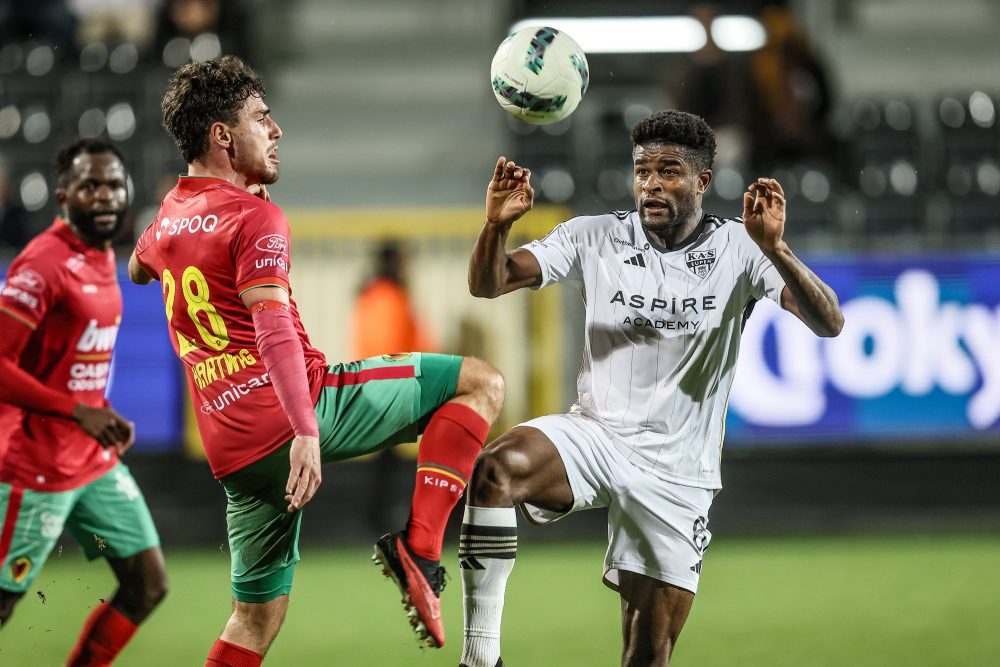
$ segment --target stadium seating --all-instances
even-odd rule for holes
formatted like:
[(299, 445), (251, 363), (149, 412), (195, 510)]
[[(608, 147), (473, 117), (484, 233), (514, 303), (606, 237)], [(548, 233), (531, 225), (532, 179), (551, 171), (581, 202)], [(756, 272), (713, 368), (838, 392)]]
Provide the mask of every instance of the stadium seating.
[(935, 123), (940, 140), (940, 158), (941, 169), (938, 175), (938, 185), (948, 196), (948, 222), (950, 227), (960, 233), (976, 234), (996, 227), (1000, 202), (1000, 128), (996, 116), (996, 100), (985, 92), (976, 90), (944, 96), (939, 99), (934, 115)]
[[(996, 226), (1000, 201), (1000, 124), (996, 119), (997, 98), (983, 90), (964, 90), (923, 101), (891, 96), (845, 100), (838, 107), (840, 151), (827, 161), (787, 165), (775, 173), (785, 186), (795, 222), (794, 234), (836, 240), (838, 247), (861, 247), (875, 239), (903, 239), (915, 246), (948, 238), (957, 246)], [(44, 43), (27, 42), (0, 47), (0, 157), (6, 166), (15, 199), (19, 198), (34, 218), (33, 227), (44, 226), (53, 213), (50, 182), (52, 157), (60, 145), (76, 135), (112, 138), (127, 157), (134, 187), (134, 210), (155, 205), (166, 176), (182, 172), (184, 165), (160, 124), (160, 97), (171, 68), (159, 60), (187, 61), (195, 44), (175, 45), (147, 63), (132, 44), (87, 43), (72, 57), (63, 56)], [(570, 118), (550, 126), (531, 126), (509, 118), (506, 124), (508, 152), (533, 168), (537, 201), (570, 205), (583, 212), (632, 207), (628, 129), (637, 119), (663, 104), (652, 92), (631, 89), (612, 93), (592, 91), (587, 104)], [(719, 165), (704, 208), (726, 215), (738, 215), (749, 172), (736, 163)]]
[(56, 58), (51, 46), (35, 43), (9, 44), (0, 49), (0, 157), (6, 168), (13, 199), (24, 205), (31, 218), (30, 227), (37, 232), (47, 225), (55, 211), (52, 193), (52, 171), (55, 154), (64, 143), (78, 136), (102, 137), (113, 140), (125, 157), (130, 174), (133, 212), (150, 204), (164, 175), (180, 173), (185, 166), (160, 124), (159, 102), (170, 70), (157, 63), (143, 63), (134, 45), (128, 43), (108, 44), (94, 42), (84, 46), (75, 57)]

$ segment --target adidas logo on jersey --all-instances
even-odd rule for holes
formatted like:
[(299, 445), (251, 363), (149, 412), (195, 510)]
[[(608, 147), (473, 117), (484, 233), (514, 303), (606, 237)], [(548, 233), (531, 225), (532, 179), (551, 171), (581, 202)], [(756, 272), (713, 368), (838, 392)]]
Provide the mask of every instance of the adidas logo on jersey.
[(644, 258), (642, 254), (637, 254), (625, 261), (624, 263), (645, 268), (646, 266)]

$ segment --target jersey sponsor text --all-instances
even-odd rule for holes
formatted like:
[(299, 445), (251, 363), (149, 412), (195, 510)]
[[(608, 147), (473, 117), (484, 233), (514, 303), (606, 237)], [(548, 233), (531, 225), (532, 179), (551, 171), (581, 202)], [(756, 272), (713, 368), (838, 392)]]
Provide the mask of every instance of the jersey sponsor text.
[(270, 384), (268, 373), (265, 372), (259, 376), (250, 378), (247, 382), (238, 384), (229, 383), (229, 388), (210, 401), (204, 401), (201, 407), (202, 414), (210, 415), (217, 411), (221, 412), (231, 405), (250, 393), (254, 389)]
[(254, 365), (258, 361), (249, 349), (241, 349), (237, 354), (225, 353), (215, 355), (193, 365), (192, 374), (199, 389), (203, 389), (218, 380), (224, 379), (246, 368)]
[(208, 233), (214, 232), (218, 224), (219, 220), (218, 216), (214, 214), (210, 214), (203, 216), (198, 214), (189, 217), (187, 216), (171, 219), (167, 217), (162, 218), (159, 225), (156, 229), (156, 237), (158, 241), (164, 233), (168, 236), (175, 236), (184, 232), (195, 233), (203, 232)]
[(86, 328), (77, 343), (76, 348), (77, 352), (110, 352), (113, 348), (118, 333), (120, 316), (113, 325), (99, 327), (96, 319), (91, 319), (88, 323)]
[(280, 234), (271, 234), (260, 238), (255, 242), (255, 246), (258, 250), (283, 255), (287, 255), (288, 246), (288, 242), (286, 238)]
[(619, 289), (609, 302), (613, 304), (618, 303), (640, 310), (649, 307), (650, 312), (654, 313), (659, 310), (669, 314), (682, 314), (688, 312), (697, 313), (716, 309), (715, 301), (716, 295), (705, 295), (698, 298), (682, 298), (672, 297), (668, 299), (656, 297), (647, 297), (643, 295), (628, 295), (627, 303), (625, 293)]
[(35, 296), (8, 283), (0, 292), (0, 296), (9, 298), (23, 305), (31, 310), (37, 310), (39, 306), (39, 299)]

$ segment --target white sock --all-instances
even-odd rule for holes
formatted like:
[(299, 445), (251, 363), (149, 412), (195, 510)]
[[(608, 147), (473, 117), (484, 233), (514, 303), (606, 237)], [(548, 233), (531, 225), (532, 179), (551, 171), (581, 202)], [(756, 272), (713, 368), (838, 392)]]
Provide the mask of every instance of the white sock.
[(464, 610), (464, 643), (461, 663), (469, 667), (495, 667), (500, 657), (500, 632), (506, 582), (514, 566), (517, 544), (516, 513), (514, 507), (488, 508), (466, 506), (460, 538), (459, 557), (462, 570)]

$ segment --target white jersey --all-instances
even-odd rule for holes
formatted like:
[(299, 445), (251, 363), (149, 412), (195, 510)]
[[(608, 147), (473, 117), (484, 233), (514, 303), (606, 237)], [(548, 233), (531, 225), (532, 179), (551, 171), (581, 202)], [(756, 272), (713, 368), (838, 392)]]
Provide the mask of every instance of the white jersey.
[(542, 269), (541, 287), (564, 281), (579, 287), (587, 309), (583, 360), (578, 379), (579, 398), (570, 410), (596, 420), (613, 436), (608, 439), (635, 464), (668, 481), (703, 488), (721, 488), (720, 459), (728, 397), (734, 374), (743, 323), (754, 303), (765, 295), (779, 303), (784, 281), (746, 231), (740, 219), (722, 219), (707, 214), (699, 236), (687, 246), (669, 252), (658, 248), (648, 238), (635, 211), (574, 218), (555, 227), (547, 236), (523, 246), (536, 257)]

